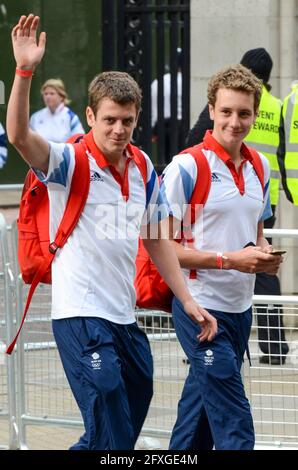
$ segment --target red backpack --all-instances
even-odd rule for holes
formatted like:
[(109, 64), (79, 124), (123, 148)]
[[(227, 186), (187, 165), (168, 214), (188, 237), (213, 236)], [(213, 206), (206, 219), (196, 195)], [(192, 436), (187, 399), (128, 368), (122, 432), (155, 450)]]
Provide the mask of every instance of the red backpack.
[(51, 284), (51, 265), (58, 248), (62, 248), (75, 227), (86, 203), (89, 190), (90, 178), (89, 164), (84, 143), (74, 143), (76, 163), (71, 185), (70, 193), (64, 214), (53, 242), (49, 238), (49, 202), (47, 188), (36, 176), (31, 169), (27, 173), (20, 202), (19, 217), (17, 221), (18, 231), (18, 258), (23, 280), (27, 284), (31, 284), (28, 295), (21, 323), (12, 343), (8, 346), (6, 353), (11, 355), (22, 327), (35, 290), (39, 282)]
[[(169, 287), (162, 278), (144, 246), (142, 239), (140, 237), (139, 244), (139, 248), (136, 260), (136, 271), (135, 286), (137, 299), (135, 304), (140, 308), (145, 309), (160, 310), (171, 313), (171, 309), (173, 294)], [(194, 223), (199, 213), (196, 209), (197, 205), (204, 206), (208, 198), (211, 184), (211, 172), (209, 164), (203, 152), (204, 144), (202, 143), (189, 148), (179, 154), (190, 153), (196, 161), (198, 178), (189, 203), (191, 212), (190, 217), (190, 224)], [(264, 193), (264, 171), (261, 159), (259, 155), (255, 150), (250, 148), (250, 151), (253, 158), (252, 164), (259, 179)], [(190, 270), (190, 278), (196, 278), (196, 270)]]
[[(20, 326), (13, 340), (6, 350), (6, 354), (11, 354), (23, 325), (35, 290), (40, 281), (51, 285), (51, 265), (58, 249), (62, 248), (73, 231), (85, 206), (89, 191), (90, 181), (90, 172), (89, 163), (86, 153), (88, 149), (83, 138), (83, 134), (76, 134), (66, 142), (74, 144), (76, 163), (67, 204), (54, 241), (50, 243), (49, 232), (49, 202), (47, 188), (36, 176), (32, 170), (27, 173), (22, 194), (17, 224), (18, 228), (18, 258), (23, 280), (26, 284), (31, 284)], [(146, 189), (147, 173), (147, 166), (145, 158), (141, 151), (133, 145), (129, 145), (130, 150), (134, 153), (134, 159), (141, 173)]]

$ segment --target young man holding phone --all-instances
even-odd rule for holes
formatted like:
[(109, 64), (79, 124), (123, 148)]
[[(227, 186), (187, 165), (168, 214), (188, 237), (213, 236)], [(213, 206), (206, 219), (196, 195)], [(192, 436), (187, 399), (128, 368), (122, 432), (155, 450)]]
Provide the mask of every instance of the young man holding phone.
[[(271, 213), (269, 194), (270, 169), (267, 159), (260, 153), (258, 157), (263, 167), (264, 185), (255, 170), (252, 151), (243, 142), (256, 118), (263, 85), (248, 69), (240, 65), (222, 70), (212, 77), (208, 86), (208, 98), (210, 115), (214, 122), (214, 132), (207, 131), (201, 148), (211, 169), (211, 185), (208, 197), (200, 216), (192, 226), (192, 246), (172, 240), (186, 281), (192, 294), (218, 320), (218, 333), (211, 343), (196, 344), (194, 340), (198, 327), (188, 319), (180, 302), (175, 298), (173, 302), (173, 319), (177, 335), (190, 363), (190, 367), (178, 408), (178, 416), (170, 443), (171, 450), (211, 450), (214, 445), (217, 450), (248, 450), (254, 448), (254, 430), (250, 406), (246, 397), (240, 372), (244, 354), (247, 349), (252, 320), (252, 298), (256, 272), (276, 273), (282, 260), (280, 254), (273, 255), (271, 247), (263, 235), (263, 222)], [(175, 157), (163, 173), (161, 190), (168, 204), (172, 223), (176, 225), (183, 221), (185, 210), (200, 179), (204, 178), (191, 155), (185, 153)]]

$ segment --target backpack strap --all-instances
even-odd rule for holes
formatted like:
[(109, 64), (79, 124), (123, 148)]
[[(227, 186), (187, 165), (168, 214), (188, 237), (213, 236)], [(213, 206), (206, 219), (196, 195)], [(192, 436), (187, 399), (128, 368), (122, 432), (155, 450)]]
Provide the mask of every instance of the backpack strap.
[(189, 203), (191, 207), (191, 216), (190, 221), (192, 225), (198, 217), (200, 208), (197, 205), (204, 206), (207, 200), (209, 194), (211, 183), (211, 172), (209, 164), (202, 150), (204, 148), (203, 144), (199, 144), (192, 147), (185, 149), (181, 154), (188, 153), (192, 155), (195, 160), (197, 167), (197, 180)]
[[(206, 157), (203, 152), (204, 144), (202, 143), (184, 150), (179, 154), (184, 154), (186, 153), (191, 154), (195, 161), (197, 166), (197, 179), (189, 204), (190, 213), (188, 212), (185, 217), (186, 223), (183, 227), (183, 237), (190, 243), (194, 243), (194, 240), (192, 236), (191, 226), (196, 221), (206, 202), (210, 191), (211, 181), (211, 172), (209, 164)], [(189, 275), (189, 279), (196, 279), (197, 276), (196, 269), (191, 269)]]
[(74, 148), (76, 161), (74, 173), (70, 189), (70, 193), (65, 210), (65, 211), (56, 234), (54, 242), (51, 243), (48, 250), (56, 252), (58, 248), (62, 248), (73, 231), (78, 222), (78, 221), (85, 206), (89, 192), (90, 182), (90, 171), (88, 158), (86, 154), (86, 147), (83, 140), (82, 141), (73, 145)]
[(23, 325), (35, 290), (40, 281), (52, 263), (58, 249), (63, 247), (69, 237), (77, 224), (81, 214), (85, 206), (89, 191), (90, 179), (89, 161), (86, 155), (86, 148), (82, 141), (81, 143), (73, 144), (75, 152), (75, 156), (76, 162), (70, 190), (69, 196), (65, 210), (54, 240), (49, 246), (49, 253), (35, 274), (30, 287), (21, 323), (17, 332), (13, 340), (6, 350), (6, 354), (11, 354), (13, 350)]
[(263, 191), (263, 195), (265, 195), (265, 190), (264, 173), (264, 169), (262, 161), (260, 156), (258, 152), (254, 149), (250, 147), (249, 146), (249, 150), (252, 157), (253, 158), (252, 163), (254, 169), (259, 179)]

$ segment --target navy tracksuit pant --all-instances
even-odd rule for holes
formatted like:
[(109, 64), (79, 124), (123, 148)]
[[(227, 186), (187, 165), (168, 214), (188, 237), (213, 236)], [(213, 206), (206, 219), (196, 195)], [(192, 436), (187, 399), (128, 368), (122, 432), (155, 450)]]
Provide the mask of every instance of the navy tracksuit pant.
[(77, 317), (67, 319), (53, 320), (52, 325), (55, 339), (67, 378), (84, 420), (85, 432), (78, 442), (70, 450), (133, 450), (148, 410), (153, 393), (153, 363), (148, 340), (146, 336), (135, 323), (128, 325), (119, 325), (103, 319), (94, 317)]
[(250, 332), (252, 320), (252, 308), (242, 313), (225, 313), (212, 310), (208, 310), (218, 321), (218, 333), (212, 342), (205, 341), (200, 343), (197, 338), (200, 328), (184, 311), (179, 301), (175, 298), (173, 302), (172, 314), (177, 336), (190, 362), (189, 374), (186, 380), (178, 408), (178, 416), (173, 431), (170, 443), (170, 450), (211, 450), (214, 445), (216, 450), (249, 450), (254, 448), (254, 429), (250, 406), (245, 394), (240, 371)]

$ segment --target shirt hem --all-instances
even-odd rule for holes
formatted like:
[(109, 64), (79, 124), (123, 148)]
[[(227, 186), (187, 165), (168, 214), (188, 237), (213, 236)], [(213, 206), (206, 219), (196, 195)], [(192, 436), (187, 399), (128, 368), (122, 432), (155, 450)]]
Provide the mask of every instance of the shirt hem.
[(201, 306), (207, 310), (212, 310), (219, 311), (225, 313), (242, 313), (248, 310), (252, 305), (252, 298), (248, 303), (240, 305), (235, 308), (225, 304), (220, 304), (204, 303), (201, 298), (201, 301), (197, 300)]
[(126, 325), (131, 324), (136, 322), (136, 319), (134, 314), (125, 315), (123, 319), (123, 313), (121, 319), (112, 315), (108, 315), (107, 313), (93, 312), (87, 311), (89, 312), (80, 312), (78, 313), (73, 311), (71, 312), (52, 312), (51, 315), (51, 319), (54, 320), (64, 319), (68, 318), (87, 317), (95, 317), (104, 319), (112, 322), (117, 324)]

